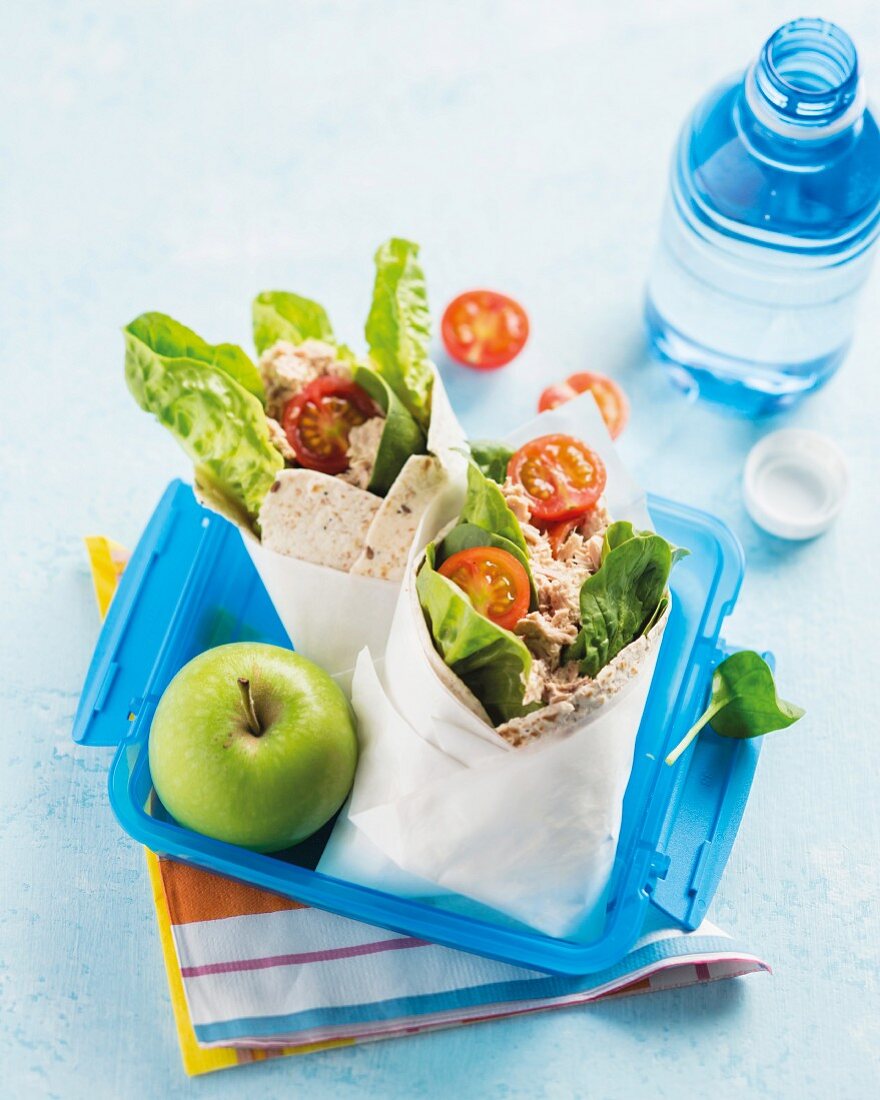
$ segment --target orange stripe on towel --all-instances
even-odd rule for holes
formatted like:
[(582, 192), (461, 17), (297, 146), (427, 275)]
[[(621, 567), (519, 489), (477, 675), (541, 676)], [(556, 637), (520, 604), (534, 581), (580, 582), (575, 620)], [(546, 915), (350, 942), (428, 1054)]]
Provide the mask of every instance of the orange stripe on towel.
[(262, 914), (305, 908), (301, 903), (195, 867), (163, 858), (159, 863), (172, 923), (176, 925), (240, 916)]

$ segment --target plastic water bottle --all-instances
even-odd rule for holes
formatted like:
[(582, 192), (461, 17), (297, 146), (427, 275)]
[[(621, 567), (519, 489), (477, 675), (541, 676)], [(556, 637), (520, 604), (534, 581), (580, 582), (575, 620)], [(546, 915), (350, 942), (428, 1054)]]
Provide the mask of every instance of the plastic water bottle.
[(857, 296), (866, 279), (880, 225), (880, 131), (867, 105), (855, 47), (844, 30), (819, 19), (799, 19), (776, 30), (747, 71), (710, 91), (684, 126), (672, 164), (670, 191), (647, 294), (646, 317), (652, 350), (681, 387), (753, 417), (789, 406), (823, 384), (842, 363), (853, 332)]

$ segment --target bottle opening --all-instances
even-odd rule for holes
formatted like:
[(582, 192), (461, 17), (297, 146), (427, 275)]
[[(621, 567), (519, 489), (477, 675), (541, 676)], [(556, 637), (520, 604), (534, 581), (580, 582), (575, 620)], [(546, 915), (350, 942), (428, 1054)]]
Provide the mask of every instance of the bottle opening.
[(858, 56), (854, 45), (847, 33), (834, 24), (820, 19), (798, 19), (779, 28), (765, 44), (754, 70), (755, 83), (764, 101), (785, 123), (826, 125), (842, 118), (856, 101), (859, 88)]

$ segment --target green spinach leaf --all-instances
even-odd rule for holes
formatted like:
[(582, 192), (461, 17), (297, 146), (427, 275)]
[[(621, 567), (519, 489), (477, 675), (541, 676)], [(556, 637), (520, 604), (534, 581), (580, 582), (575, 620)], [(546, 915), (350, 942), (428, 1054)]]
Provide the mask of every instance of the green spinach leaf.
[(666, 764), (671, 765), (678, 759), (702, 729), (708, 724), (721, 736), (738, 739), (748, 739), (790, 726), (805, 714), (803, 709), (780, 698), (777, 693), (772, 672), (765, 660), (757, 652), (745, 650), (733, 654), (720, 663), (713, 673), (711, 698), (706, 710), (681, 741), (666, 757)]
[(484, 475), (499, 484), (503, 484), (506, 478), (508, 463), (514, 451), (502, 442), (489, 440), (477, 440), (470, 443), (471, 457)]
[(381, 376), (361, 364), (356, 364), (353, 369), (353, 380), (367, 392), (385, 413), (385, 422), (368, 490), (382, 497), (388, 492), (409, 457), (413, 455), (426, 453), (427, 445), (425, 434)]
[(223, 371), (236, 382), (262, 402), (264, 401), (264, 388), (259, 371), (240, 346), (229, 344), (210, 345), (193, 331), (167, 315), (157, 312), (148, 312), (138, 316), (124, 329), (127, 344), (137, 342), (143, 345), (144, 352), (166, 361), (177, 359), (189, 359), (209, 364)]
[[(629, 521), (616, 521), (607, 528), (604, 536), (601, 557), (603, 561), (609, 551), (624, 542), (639, 535), (651, 535), (651, 531), (637, 531)], [(671, 547), (672, 557), (672, 565), (690, 555), (690, 551), (682, 547)]]
[[(661, 619), (666, 612), (670, 604), (670, 599), (667, 591), (663, 596), (659, 602), (655, 611), (646, 624), (641, 634), (648, 634)], [(673, 550), (673, 565), (675, 560)]]
[(334, 343), (334, 334), (328, 317), (322, 306), (315, 302), (290, 292), (280, 291), (264, 291), (255, 298), (252, 305), (252, 319), (254, 343), (259, 354), (281, 339), (297, 345), (310, 338)]
[(603, 543), (600, 560), (604, 561), (609, 552), (618, 546), (642, 533), (635, 530), (632, 523), (628, 521), (616, 521), (608, 526), (603, 537)]
[(484, 707), (493, 724), (497, 725), (536, 709), (539, 704), (524, 705), (523, 699), (532, 659), (527, 647), (518, 637), (493, 623), (476, 611), (463, 591), (435, 570), (435, 548), (432, 543), (426, 550), (426, 559), (417, 577), (417, 593), (437, 650), (449, 669), (463, 681)]
[(607, 552), (603, 547), (603, 557), (598, 571), (586, 579), (580, 591), (581, 628), (575, 642), (564, 651), (564, 660), (578, 660), (580, 674), (594, 677), (620, 652), (643, 633), (654, 620), (665, 594), (672, 561), (672, 548), (662, 537), (651, 532), (636, 532), (627, 537), (631, 524), (611, 524), (606, 534)]
[(383, 377), (425, 432), (429, 426), (433, 371), (429, 360), (430, 318), (424, 274), (418, 262), (418, 245), (405, 240), (393, 238), (380, 246), (375, 255), (376, 273), (372, 305), (366, 322), (365, 333), (371, 357), (379, 374)]

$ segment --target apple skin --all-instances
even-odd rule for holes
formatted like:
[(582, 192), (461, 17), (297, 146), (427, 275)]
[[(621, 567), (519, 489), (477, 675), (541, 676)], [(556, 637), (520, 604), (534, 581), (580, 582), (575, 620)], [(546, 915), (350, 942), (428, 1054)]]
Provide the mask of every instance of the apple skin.
[[(181, 825), (213, 838), (261, 852), (279, 851), (306, 839), (331, 818), (345, 800), (353, 782), (357, 759), (357, 741), (353, 713), (342, 691), (323, 669), (291, 650), (260, 643), (234, 643), (207, 650), (182, 667), (163, 694), (153, 718), (149, 740), (149, 761), (154, 787), (167, 810)], [(262, 734), (256, 737), (250, 730), (239, 678), (248, 679)]]

